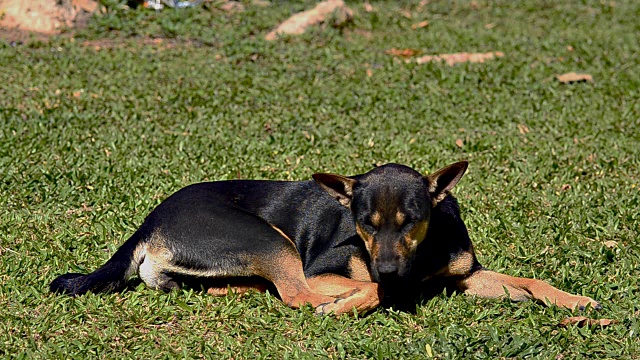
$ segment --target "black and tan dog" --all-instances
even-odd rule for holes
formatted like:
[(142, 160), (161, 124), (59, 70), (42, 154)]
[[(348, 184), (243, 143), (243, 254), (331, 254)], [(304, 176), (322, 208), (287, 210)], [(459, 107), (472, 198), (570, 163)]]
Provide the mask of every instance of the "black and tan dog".
[(468, 162), (458, 162), (425, 177), (409, 167), (393, 164), (381, 166), (365, 174), (348, 177), (331, 174), (314, 174), (314, 181), (297, 182), (238, 180), (194, 184), (175, 193), (159, 205), (146, 219), (142, 225), (105, 265), (88, 275), (71, 273), (56, 278), (50, 285), (51, 291), (77, 295), (87, 292), (115, 291), (124, 287), (128, 278), (137, 273), (149, 287), (165, 290), (177, 288), (186, 281), (215, 281), (205, 286), (211, 294), (225, 294), (230, 289), (240, 292), (253, 288), (264, 289), (262, 281), (270, 283), (288, 306), (296, 307), (309, 303), (320, 313), (364, 312), (379, 306), (383, 300), (392, 304), (414, 301), (426, 293), (447, 288), (482, 297), (495, 298), (506, 296), (518, 301), (532, 298), (541, 302), (570, 308), (601, 307), (593, 299), (563, 292), (540, 280), (513, 277), (484, 269), (477, 260), (456, 200), (449, 193), (466, 171)]

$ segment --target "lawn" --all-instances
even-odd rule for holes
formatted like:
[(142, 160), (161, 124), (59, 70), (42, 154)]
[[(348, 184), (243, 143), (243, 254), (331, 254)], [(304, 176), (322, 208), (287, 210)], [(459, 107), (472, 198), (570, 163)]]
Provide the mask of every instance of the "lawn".
[[(266, 42), (263, 35), (292, 14), (313, 6), (313, 1), (274, 2), (266, 8), (244, 1), (244, 11), (226, 12), (213, 3), (193, 9), (154, 11), (123, 9), (108, 1), (107, 12), (92, 19), (87, 28), (47, 40), (35, 37), (16, 44), (0, 42), (0, 356), (22, 358), (373, 358), (377, 359), (470, 358), (640, 358), (640, 75), (640, 3), (636, 1), (491, 1), (371, 2), (373, 10), (353, 1), (354, 22), (341, 28), (316, 29), (301, 36)], [(68, 297), (50, 294), (47, 286), (54, 277), (67, 271), (88, 272), (105, 262), (160, 201), (181, 187), (198, 181), (244, 178), (302, 180), (321, 170), (349, 175), (365, 172), (377, 164), (397, 161), (426, 173), (463, 158), (471, 161), (468, 173), (455, 190), (480, 260), (488, 268), (513, 275), (540, 278), (564, 290), (601, 300), (604, 309), (582, 313), (535, 304), (442, 295), (417, 303), (415, 314), (380, 308), (369, 315), (316, 316), (311, 309), (291, 310), (270, 294), (215, 297), (191, 290), (162, 293), (135, 283), (123, 293)], [(419, 50), (424, 54), (502, 51), (505, 56), (479, 64), (407, 63), (386, 53), (390, 48)], [(579, 315), (616, 321), (611, 326), (559, 327), (561, 320)], [(572, 71), (591, 74), (594, 82), (562, 84), (554, 76)], [(426, 19), (428, 26), (411, 28)]]

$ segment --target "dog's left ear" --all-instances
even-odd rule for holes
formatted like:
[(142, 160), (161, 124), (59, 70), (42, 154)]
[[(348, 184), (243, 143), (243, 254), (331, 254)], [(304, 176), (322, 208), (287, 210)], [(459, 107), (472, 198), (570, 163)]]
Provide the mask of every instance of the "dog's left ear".
[(313, 179), (326, 191), (333, 197), (337, 199), (343, 206), (349, 207), (353, 196), (353, 187), (358, 181), (347, 177), (345, 177), (340, 175), (324, 173), (313, 174)]
[(435, 206), (447, 196), (452, 188), (458, 183), (468, 168), (468, 161), (461, 161), (445, 167), (425, 177), (429, 185), (429, 190), (431, 197), (433, 206)]

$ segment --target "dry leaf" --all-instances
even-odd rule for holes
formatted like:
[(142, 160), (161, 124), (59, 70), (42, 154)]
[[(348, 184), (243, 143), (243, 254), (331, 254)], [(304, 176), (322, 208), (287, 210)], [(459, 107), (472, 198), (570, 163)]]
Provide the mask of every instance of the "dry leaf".
[(398, 12), (403, 16), (408, 19), (412, 19), (412, 15), (411, 12), (405, 9), (401, 10)]
[(571, 185), (569, 184), (564, 184), (561, 186), (561, 190), (564, 191), (571, 189)]
[(519, 131), (522, 135), (524, 135), (530, 132), (529, 128), (526, 125), (522, 124), (518, 124), (517, 127)]
[(271, 5), (270, 1), (264, 0), (254, 0), (252, 1), (252, 5), (253, 5), (261, 7), (267, 7)]
[(241, 12), (245, 9), (243, 4), (237, 1), (227, 1), (221, 5), (220, 9), (226, 12)]
[(455, 143), (458, 147), (462, 148), (464, 144), (463, 140), (459, 138), (457, 139), (456, 139)]
[(411, 25), (411, 28), (415, 30), (416, 29), (423, 28), (429, 25), (429, 22), (426, 20), (418, 23), (416, 23)]
[(339, 25), (338, 23), (345, 23), (353, 18), (353, 11), (345, 5), (343, 0), (328, 0), (319, 3), (312, 9), (295, 14), (281, 24), (274, 30), (268, 33), (264, 38), (269, 41), (277, 39), (280, 34), (298, 35), (304, 33), (308, 28), (314, 25), (318, 25), (325, 22), (329, 17), (334, 16), (337, 22), (335, 25)]
[(365, 11), (368, 12), (373, 12), (375, 10), (373, 6), (368, 2), (365, 2), (363, 5)]
[(607, 248), (613, 248), (617, 247), (617, 242), (615, 241), (609, 240), (611, 241), (605, 241), (604, 244)]
[(557, 75), (556, 78), (558, 81), (564, 84), (568, 84), (576, 82), (593, 82), (593, 78), (591, 75), (572, 72), (568, 73), (566, 73), (561, 75)]
[(559, 324), (560, 327), (567, 327), (568, 325), (575, 324), (579, 327), (588, 326), (599, 325), (603, 327), (611, 325), (616, 323), (616, 320), (604, 319), (592, 319), (581, 316), (576, 317), (570, 317), (563, 320)]
[(386, 51), (387, 54), (395, 56), (404, 58), (408, 58), (413, 57), (420, 54), (422, 52), (418, 49), (407, 48), (405, 49), (399, 49), (393, 48)]
[(366, 73), (368, 77), (372, 77), (373, 75), (373, 71), (369, 68), (367, 68), (366, 71)]
[(499, 52), (490, 52), (486, 53), (458, 53), (448, 54), (432, 55), (428, 55), (415, 59), (416, 63), (420, 64), (430, 62), (435, 62), (444, 61), (451, 66), (460, 63), (470, 62), (473, 63), (483, 63), (487, 60), (493, 59), (499, 57), (503, 57), (505, 53)]

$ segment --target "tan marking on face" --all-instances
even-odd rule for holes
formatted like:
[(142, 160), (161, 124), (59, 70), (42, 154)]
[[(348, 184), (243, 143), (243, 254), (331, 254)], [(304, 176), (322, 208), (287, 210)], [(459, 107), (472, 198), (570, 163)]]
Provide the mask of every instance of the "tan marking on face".
[(354, 280), (363, 281), (372, 281), (371, 275), (367, 265), (365, 261), (359, 257), (352, 256), (349, 260), (348, 266), (349, 272), (349, 277)]
[(428, 221), (424, 220), (413, 226), (413, 227), (405, 236), (405, 242), (408, 247), (415, 250), (419, 244), (423, 241), (426, 236), (428, 225)]
[(365, 244), (365, 246), (369, 254), (371, 259), (373, 259), (377, 257), (378, 248), (377, 247), (374, 240), (374, 237), (366, 231), (363, 227), (358, 224), (356, 224), (356, 231), (358, 234), (363, 240)]
[(397, 227), (398, 226), (402, 226), (405, 220), (405, 214), (400, 211), (397, 211), (395, 219)]
[(412, 255), (412, 249), (406, 244), (402, 242), (399, 242), (395, 244), (395, 251), (398, 256), (400, 256), (400, 258), (405, 259), (410, 258)]
[(377, 211), (373, 213), (371, 217), (371, 221), (372, 225), (376, 228), (379, 228), (382, 224), (382, 217), (380, 213), (380, 212)]

